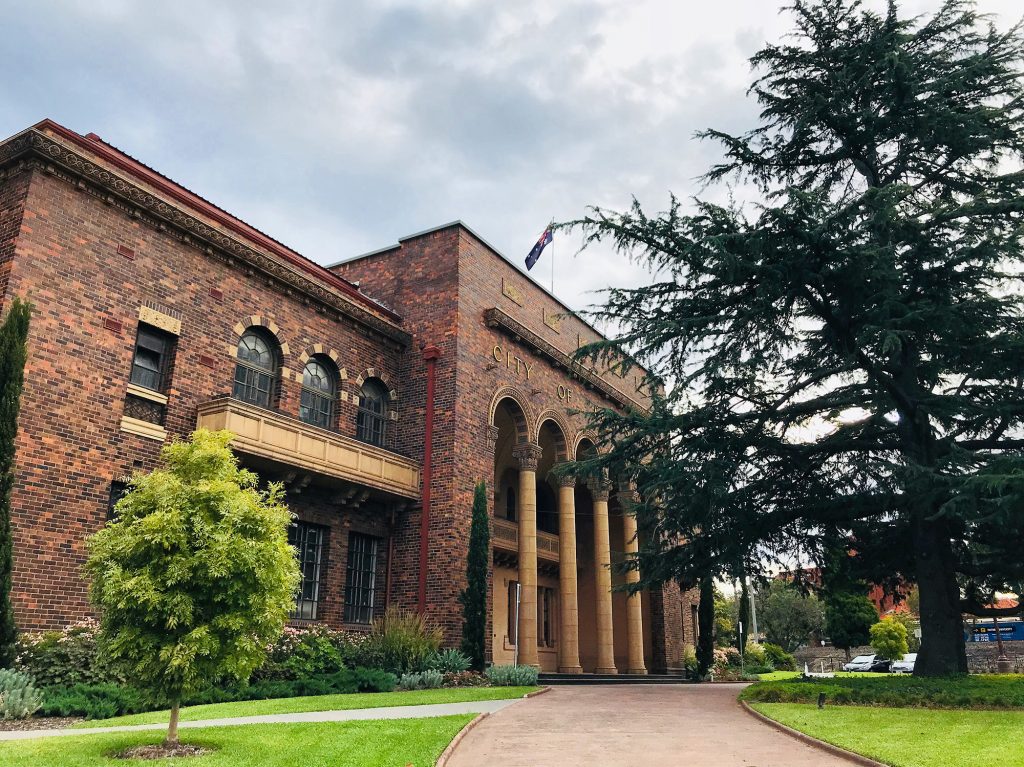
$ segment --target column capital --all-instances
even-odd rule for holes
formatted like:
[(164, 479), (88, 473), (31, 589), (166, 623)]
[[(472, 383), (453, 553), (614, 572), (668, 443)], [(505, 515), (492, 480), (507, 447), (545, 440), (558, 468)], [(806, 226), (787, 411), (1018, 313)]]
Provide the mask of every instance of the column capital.
[(576, 483), (576, 476), (572, 474), (559, 474), (552, 477), (557, 485), (560, 487), (575, 487)]
[(536, 471), (541, 456), (543, 451), (539, 445), (532, 443), (526, 443), (517, 446), (513, 449), (512, 454), (520, 463), (520, 469), (524, 471)]
[(598, 480), (590, 479), (587, 484), (595, 501), (608, 502), (611, 488), (611, 483), (606, 480)]
[(630, 487), (624, 488), (620, 486), (617, 496), (621, 505), (624, 509), (628, 510), (635, 506), (641, 500), (638, 492)]
[(485, 428), (485, 436), (489, 452), (493, 456), (496, 446), (496, 444), (500, 431), (499, 427), (492, 425), (487, 425)]

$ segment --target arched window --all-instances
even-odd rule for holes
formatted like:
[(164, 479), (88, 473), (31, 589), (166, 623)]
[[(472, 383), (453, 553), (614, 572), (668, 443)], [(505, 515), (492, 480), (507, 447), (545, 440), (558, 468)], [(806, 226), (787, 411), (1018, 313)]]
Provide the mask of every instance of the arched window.
[(368, 379), (361, 388), (357, 418), (357, 438), (365, 442), (382, 447), (385, 441), (388, 392), (381, 381), (374, 379)]
[(337, 374), (332, 365), (325, 360), (315, 357), (309, 360), (304, 367), (299, 415), (300, 420), (324, 428), (332, 428), (334, 424), (335, 404), (337, 400)]
[(242, 335), (237, 348), (237, 360), (233, 390), (233, 396), (240, 400), (264, 407), (271, 407), (275, 396), (279, 359), (276, 341), (268, 334), (251, 327)]

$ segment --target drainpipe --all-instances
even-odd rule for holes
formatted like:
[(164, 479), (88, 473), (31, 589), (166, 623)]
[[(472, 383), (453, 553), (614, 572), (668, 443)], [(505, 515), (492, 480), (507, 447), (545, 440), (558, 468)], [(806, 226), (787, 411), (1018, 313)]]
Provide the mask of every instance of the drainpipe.
[(426, 613), (427, 572), (429, 552), (429, 533), (431, 502), (432, 464), (432, 451), (435, 391), (436, 361), (441, 355), (440, 348), (429, 344), (421, 351), (427, 367), (425, 414), (424, 454), (421, 499), (418, 612), (423, 617)]

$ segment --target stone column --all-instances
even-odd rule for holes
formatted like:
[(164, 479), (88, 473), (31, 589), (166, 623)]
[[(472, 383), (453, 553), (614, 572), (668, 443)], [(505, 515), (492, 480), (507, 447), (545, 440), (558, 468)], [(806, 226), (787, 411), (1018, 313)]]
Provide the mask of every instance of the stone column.
[(575, 477), (563, 476), (558, 479), (559, 489), (559, 590), (560, 622), (558, 638), (559, 656), (559, 673), (574, 674), (582, 673), (579, 657), (579, 633), (575, 509), (575, 499), (574, 495)]
[(518, 565), (520, 589), (519, 623), (517, 640), (519, 664), (539, 667), (538, 646), (537, 605), (537, 543), (536, 520), (536, 469), (542, 452), (539, 445), (527, 443), (514, 449), (513, 454), (520, 462), (518, 502)]
[(608, 501), (609, 495), (609, 487), (607, 481), (592, 485), (594, 528), (594, 562), (596, 586), (596, 622), (597, 662), (595, 672), (599, 674), (617, 674), (614, 658), (614, 637), (612, 617), (612, 606)]
[[(648, 674), (644, 661), (642, 601), (639, 592), (627, 596), (626, 608), (627, 628), (628, 662), (627, 674)], [(623, 515), (624, 548), (627, 559), (635, 557), (638, 551), (637, 524), (634, 509), (637, 498), (635, 491), (624, 491), (619, 494)], [(640, 576), (636, 569), (626, 570), (625, 579), (626, 583), (631, 586), (639, 582)]]

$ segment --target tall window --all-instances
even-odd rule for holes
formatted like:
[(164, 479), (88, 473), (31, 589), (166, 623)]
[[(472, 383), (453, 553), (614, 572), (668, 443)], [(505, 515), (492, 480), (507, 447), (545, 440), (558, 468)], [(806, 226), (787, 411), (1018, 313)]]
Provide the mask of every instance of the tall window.
[(237, 350), (237, 360), (233, 390), (233, 397), (260, 406), (269, 407), (273, 401), (277, 376), (278, 358), (276, 343), (265, 334), (255, 329), (249, 329), (244, 333), (239, 342)]
[(516, 506), (516, 493), (514, 488), (510, 486), (506, 487), (505, 502), (505, 518), (510, 521), (517, 521)]
[(507, 621), (507, 634), (509, 643), (513, 645), (517, 644), (518, 614), (519, 607), (518, 602), (518, 581), (510, 581), (508, 585), (507, 600), (508, 598)]
[(296, 598), (296, 605), (292, 618), (313, 620), (317, 618), (323, 547), (326, 533), (325, 528), (303, 522), (294, 522), (289, 529), (289, 543), (295, 548), (301, 576)]
[(299, 416), (302, 421), (324, 428), (332, 428), (334, 424), (335, 403), (337, 398), (337, 375), (333, 369), (326, 361), (313, 357), (306, 363), (303, 374)]
[(123, 480), (114, 480), (111, 484), (108, 499), (106, 520), (111, 521), (117, 518), (116, 504), (129, 493), (129, 484)]
[(159, 392), (164, 392), (173, 346), (174, 336), (146, 325), (139, 325), (130, 376), (130, 382), (141, 387)]
[(539, 644), (548, 647), (553, 647), (555, 643), (555, 589), (541, 586), (538, 590), (538, 610)]
[(344, 621), (348, 623), (368, 624), (372, 621), (374, 605), (378, 539), (367, 535), (352, 532), (349, 541)]
[(357, 419), (357, 438), (372, 445), (383, 446), (385, 441), (385, 430), (388, 399), (388, 392), (379, 380), (371, 379), (365, 382), (361, 389)]

